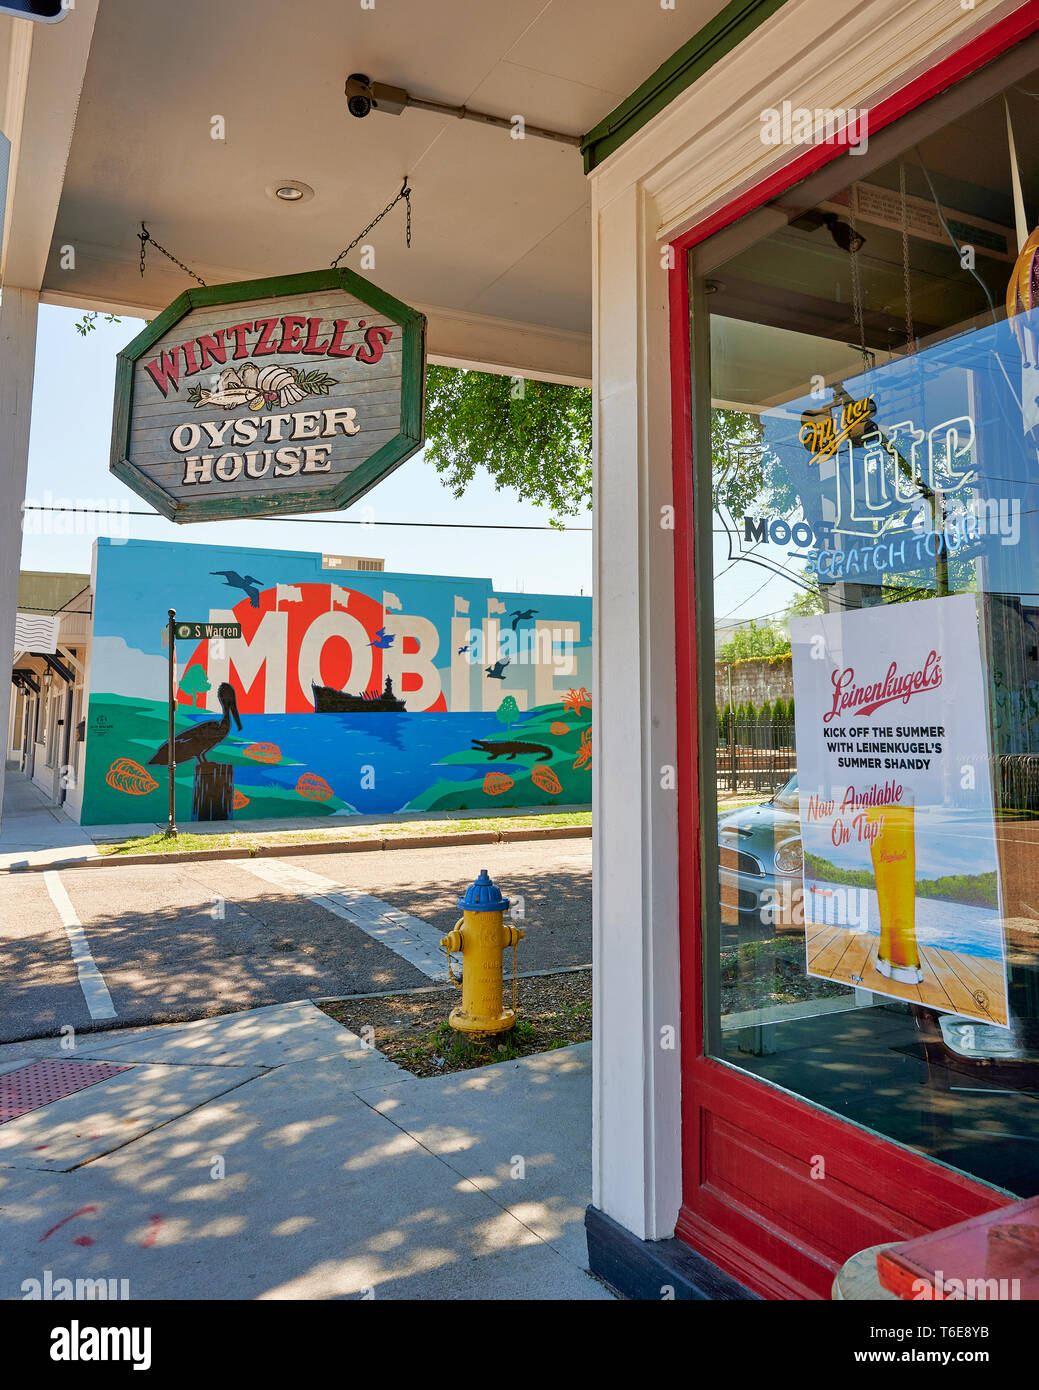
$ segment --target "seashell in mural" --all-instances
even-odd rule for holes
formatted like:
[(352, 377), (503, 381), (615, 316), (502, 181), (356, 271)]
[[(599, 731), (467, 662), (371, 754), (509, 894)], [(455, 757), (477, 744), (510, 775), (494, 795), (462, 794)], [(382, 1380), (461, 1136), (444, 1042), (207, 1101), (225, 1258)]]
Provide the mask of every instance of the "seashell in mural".
[(558, 721), (553, 721), (550, 726), (550, 733), (557, 736), (564, 735), (569, 732), (569, 725), (564, 722)]
[(158, 784), (147, 770), (134, 760), (125, 757), (114, 760), (105, 778), (107, 784), (117, 790), (133, 795), (145, 795), (157, 789)]
[(250, 799), (240, 791), (236, 789), (234, 793), (233, 802), (233, 809), (239, 810), (250, 804)]
[(538, 764), (531, 768), (531, 780), (543, 790), (551, 794), (559, 794), (562, 790), (561, 783), (553, 770), (544, 764)]
[(243, 750), (243, 755), (255, 761), (265, 763), (276, 763), (280, 761), (282, 756), (280, 748), (276, 745), (269, 743), (255, 743)]
[(485, 776), (483, 784), (483, 792), (489, 796), (495, 796), (503, 793), (511, 788), (514, 784), (513, 779), (504, 773), (498, 772), (488, 772)]
[(296, 785), (296, 790), (299, 795), (307, 799), (322, 801), (330, 799), (334, 794), (332, 788), (321, 778), (315, 774), (307, 773), (301, 775)]

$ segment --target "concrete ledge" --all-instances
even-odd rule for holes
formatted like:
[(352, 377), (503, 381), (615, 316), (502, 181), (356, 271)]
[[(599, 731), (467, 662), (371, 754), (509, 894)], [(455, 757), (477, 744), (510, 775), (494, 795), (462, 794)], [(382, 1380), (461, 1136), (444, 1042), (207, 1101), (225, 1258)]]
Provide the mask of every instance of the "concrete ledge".
[(428, 846), (434, 847), (455, 845), (459, 843), (482, 844), (499, 842), (502, 832), (478, 831), (476, 832), (459, 832), (455, 834), (436, 834), (425, 836), (402, 836), (386, 837), (382, 842), (382, 847), (418, 848)]
[(591, 838), (592, 827), (590, 826), (572, 827), (563, 826), (534, 828), (527, 830), (520, 828), (499, 832), (495, 838), (500, 842), (565, 838)]
[(643, 1241), (593, 1205), (586, 1208), (585, 1223), (590, 1271), (623, 1297), (631, 1300), (661, 1302), (664, 1289), (671, 1288), (675, 1301), (760, 1301), (759, 1296), (719, 1269), (688, 1246), (674, 1238), (657, 1241)]
[(425, 836), (407, 836), (264, 846), (131, 855), (102, 855), (79, 859), (56, 860), (48, 863), (12, 865), (0, 873), (20, 873), (116, 866), (137, 866), (205, 861), (270, 857), (290, 857), (313, 854), (374, 852), (398, 849), (428, 848), (566, 838), (591, 839), (592, 826), (561, 826), (511, 830), (499, 832), (481, 831)]

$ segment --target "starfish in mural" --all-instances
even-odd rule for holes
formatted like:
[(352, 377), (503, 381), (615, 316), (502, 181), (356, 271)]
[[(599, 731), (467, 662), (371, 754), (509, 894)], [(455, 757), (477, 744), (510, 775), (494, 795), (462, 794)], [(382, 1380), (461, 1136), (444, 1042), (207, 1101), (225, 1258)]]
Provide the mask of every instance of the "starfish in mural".
[(582, 710), (585, 707), (592, 708), (592, 698), (587, 689), (582, 686), (579, 690), (569, 689), (562, 702), (564, 713), (567, 709), (571, 709), (579, 718)]
[(592, 757), (592, 742), (590, 729), (585, 729), (582, 733), (579, 747), (576, 758), (572, 765), (573, 769), (580, 769), (591, 763)]

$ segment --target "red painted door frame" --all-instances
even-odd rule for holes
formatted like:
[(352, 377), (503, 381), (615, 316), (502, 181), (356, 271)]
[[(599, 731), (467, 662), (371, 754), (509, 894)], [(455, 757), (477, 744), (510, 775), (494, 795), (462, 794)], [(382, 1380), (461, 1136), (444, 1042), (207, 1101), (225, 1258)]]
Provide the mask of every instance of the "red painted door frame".
[[(689, 249), (844, 152), (834, 143), (813, 146), (673, 242), (676, 260), (669, 277), (675, 538), (675, 600), (679, 790), (679, 914), (682, 980), (683, 1202), (675, 1234), (768, 1299), (828, 1298), (834, 1273), (852, 1253), (870, 1245), (920, 1234), (1006, 1204), (1000, 1193), (703, 1054), (703, 1033), (699, 768), (697, 725), (698, 685), (694, 576), (693, 443), (687, 255)], [(869, 113), (871, 135), (943, 91), (1039, 28), (1039, 1), (1030, 1)], [(825, 1179), (813, 1182), (809, 1171), (819, 1155), (825, 1159)]]

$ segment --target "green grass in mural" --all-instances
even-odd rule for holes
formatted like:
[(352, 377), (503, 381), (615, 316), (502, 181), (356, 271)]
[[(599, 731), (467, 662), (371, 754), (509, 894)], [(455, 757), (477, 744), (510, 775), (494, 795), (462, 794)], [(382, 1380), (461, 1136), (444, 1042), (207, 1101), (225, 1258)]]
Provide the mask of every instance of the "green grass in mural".
[[(588, 803), (591, 799), (591, 746), (590, 711), (583, 707), (579, 713), (558, 703), (540, 706), (517, 718), (489, 740), (493, 743), (517, 742), (541, 745), (549, 749), (549, 756), (519, 751), (513, 759), (476, 754), (476, 759), (487, 764), (478, 777), (462, 782), (441, 778), (404, 807), (410, 811), (430, 811), (483, 809), (504, 803), (511, 806), (545, 806)], [(473, 766), (475, 752), (468, 747), (439, 759), (439, 765)], [(552, 790), (552, 779), (539, 772), (540, 782), (531, 776), (535, 768), (548, 769), (560, 786), (558, 791)], [(512, 786), (505, 785), (504, 779), (511, 779)]]
[[(87, 755), (82, 823), (90, 825), (167, 820), (168, 790), (166, 767), (149, 766), (149, 759), (168, 738), (168, 707), (164, 702), (107, 694), (90, 697)], [(213, 760), (235, 765), (235, 789), (249, 802), (235, 813), (250, 818), (313, 816), (323, 818), (338, 813), (354, 813), (354, 808), (335, 796), (323, 802), (300, 796), (293, 785), (286, 787), (268, 784), (263, 778), (266, 765), (244, 754), (256, 742), (234, 731), (220, 743)], [(178, 821), (191, 818), (195, 761), (178, 766), (175, 778), (175, 804)], [(196, 709), (194, 719), (179, 709), (175, 721), (176, 734), (198, 722), (203, 712)], [(283, 757), (278, 766), (303, 766)]]

